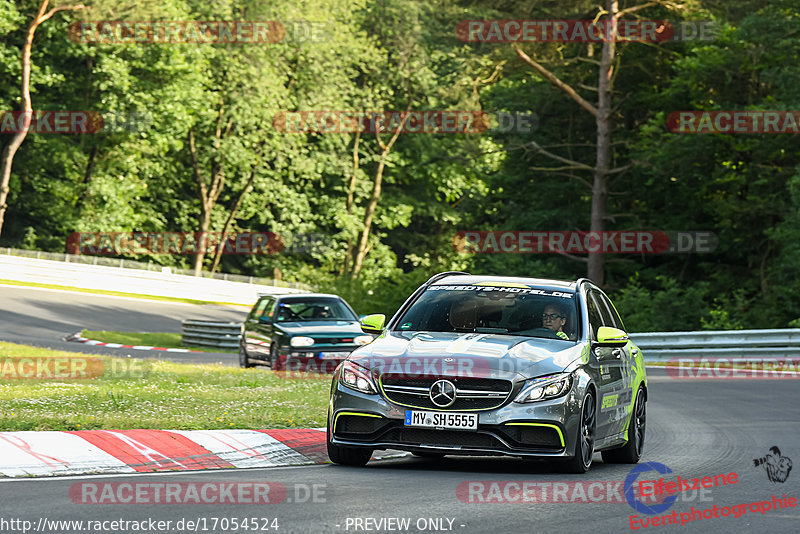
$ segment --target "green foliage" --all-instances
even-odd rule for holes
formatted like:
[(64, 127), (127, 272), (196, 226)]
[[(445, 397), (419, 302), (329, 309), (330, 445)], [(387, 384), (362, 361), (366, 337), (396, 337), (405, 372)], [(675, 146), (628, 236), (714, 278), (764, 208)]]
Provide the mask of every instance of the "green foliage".
[(683, 331), (695, 329), (705, 315), (707, 308), (704, 302), (707, 284), (699, 282), (691, 287), (682, 287), (674, 278), (658, 277), (654, 288), (645, 287), (638, 276), (631, 278), (626, 286), (617, 292), (612, 292), (610, 296), (625, 322), (626, 329), (630, 332)]
[[(69, 353), (3, 342), (2, 359), (11, 363), (3, 368), (6, 373), (25, 358), (43, 362), (50, 358), (79, 358), (85, 369), (98, 371), (86, 379), (18, 378), (0, 382), (0, 431), (22, 431), (163, 428), (177, 429), (272, 428), (304, 428), (324, 426), (326, 417), (326, 394), (330, 386), (330, 376), (317, 373), (277, 373), (263, 368), (243, 369), (214, 364), (182, 364), (157, 360), (146, 360), (93, 356), (89, 358)], [(39, 372), (53, 372), (53, 365)]]

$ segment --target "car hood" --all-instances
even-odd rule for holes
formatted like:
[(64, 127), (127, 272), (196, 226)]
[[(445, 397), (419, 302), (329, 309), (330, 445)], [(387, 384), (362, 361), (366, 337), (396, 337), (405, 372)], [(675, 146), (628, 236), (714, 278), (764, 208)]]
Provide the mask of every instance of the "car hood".
[(317, 336), (338, 335), (349, 335), (358, 336), (363, 334), (358, 321), (332, 320), (330, 321), (318, 321), (288, 322), (275, 323), (275, 327), (280, 329), (291, 335)]
[(356, 351), (350, 356), (350, 360), (379, 373), (399, 373), (408, 375), (469, 376), (505, 379), (513, 381), (560, 372), (581, 356), (584, 344), (562, 340), (495, 334), (436, 332), (386, 332), (385, 335)]

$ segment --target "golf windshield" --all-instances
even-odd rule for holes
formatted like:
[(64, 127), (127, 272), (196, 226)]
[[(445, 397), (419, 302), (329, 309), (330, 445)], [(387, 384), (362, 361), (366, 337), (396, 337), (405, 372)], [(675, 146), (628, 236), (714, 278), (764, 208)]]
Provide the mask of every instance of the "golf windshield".
[(303, 299), (289, 299), (281, 301), (278, 306), (276, 317), (277, 322), (295, 322), (340, 320), (351, 321), (356, 321), (357, 318), (347, 305), (340, 300), (332, 298), (328, 298), (312, 297)]
[(505, 287), (473, 285), (435, 285), (428, 288), (414, 303), (398, 322), (396, 329), (403, 331), (471, 332), (494, 334), (503, 334), (560, 339), (575, 341), (579, 335), (577, 323), (576, 302), (574, 293), (546, 288), (515, 286)]

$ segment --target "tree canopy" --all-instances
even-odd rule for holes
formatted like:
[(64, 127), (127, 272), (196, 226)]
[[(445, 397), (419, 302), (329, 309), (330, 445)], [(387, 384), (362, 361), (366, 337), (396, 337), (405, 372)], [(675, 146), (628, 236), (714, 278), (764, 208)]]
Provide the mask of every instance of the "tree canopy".
[[(30, 93), (33, 111), (89, 111), (103, 114), (104, 128), (96, 133), (52, 134), (30, 130), (14, 156), (0, 245), (62, 252), (72, 232), (272, 232), (283, 237), (284, 250), (270, 254), (149, 254), (129, 257), (167, 265), (300, 281), (345, 296), (359, 313), (392, 312), (419, 283), (441, 270), (572, 279), (592, 274), (615, 301), (632, 331), (785, 327), (800, 322), (800, 151), (797, 128), (778, 133), (679, 133), (668, 122), (675, 112), (800, 111), (800, 15), (793, 0), (722, 2), (718, 0), (589, 2), (429, 0), (311, 0), (307, 2), (238, 0), (87, 1), (76, 11), (77, 1), (64, 0), (49, 5), (61, 10), (38, 26), (31, 47)], [(716, 247), (708, 252), (603, 254), (600, 265), (586, 253), (464, 253), (463, 232), (585, 232), (592, 231), (713, 232)], [(465, 21), (581, 21), (582, 28), (616, 14), (629, 21), (669, 21), (675, 38), (658, 40), (534, 39), (516, 43), (464, 37)], [(0, 0), (0, 99), (3, 118), (24, 109), (20, 88), (25, 37), (44, 0)], [(202, 23), (210, 21), (271, 22), (266, 41), (200, 43), (113, 37), (123, 21)], [(321, 112), (382, 114), (384, 127), (327, 128)], [(441, 132), (446, 112), (489, 118), (489, 128)], [(413, 132), (413, 113), (430, 112), (436, 133)], [(12, 142), (13, 133), (3, 128), (0, 148)], [(307, 120), (297, 132), (288, 121), (301, 116)], [(702, 26), (710, 35), (687, 33)]]

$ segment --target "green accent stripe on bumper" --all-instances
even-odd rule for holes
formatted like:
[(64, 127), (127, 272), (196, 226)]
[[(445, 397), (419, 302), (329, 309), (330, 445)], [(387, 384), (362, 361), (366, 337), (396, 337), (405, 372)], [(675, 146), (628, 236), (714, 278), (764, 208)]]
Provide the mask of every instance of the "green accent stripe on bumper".
[(359, 412), (344, 411), (337, 413), (335, 418), (332, 432), (335, 433), (336, 425), (338, 418), (342, 415), (348, 415), (368, 417), (378, 418), (382, 418), (382, 416), (374, 414)]

